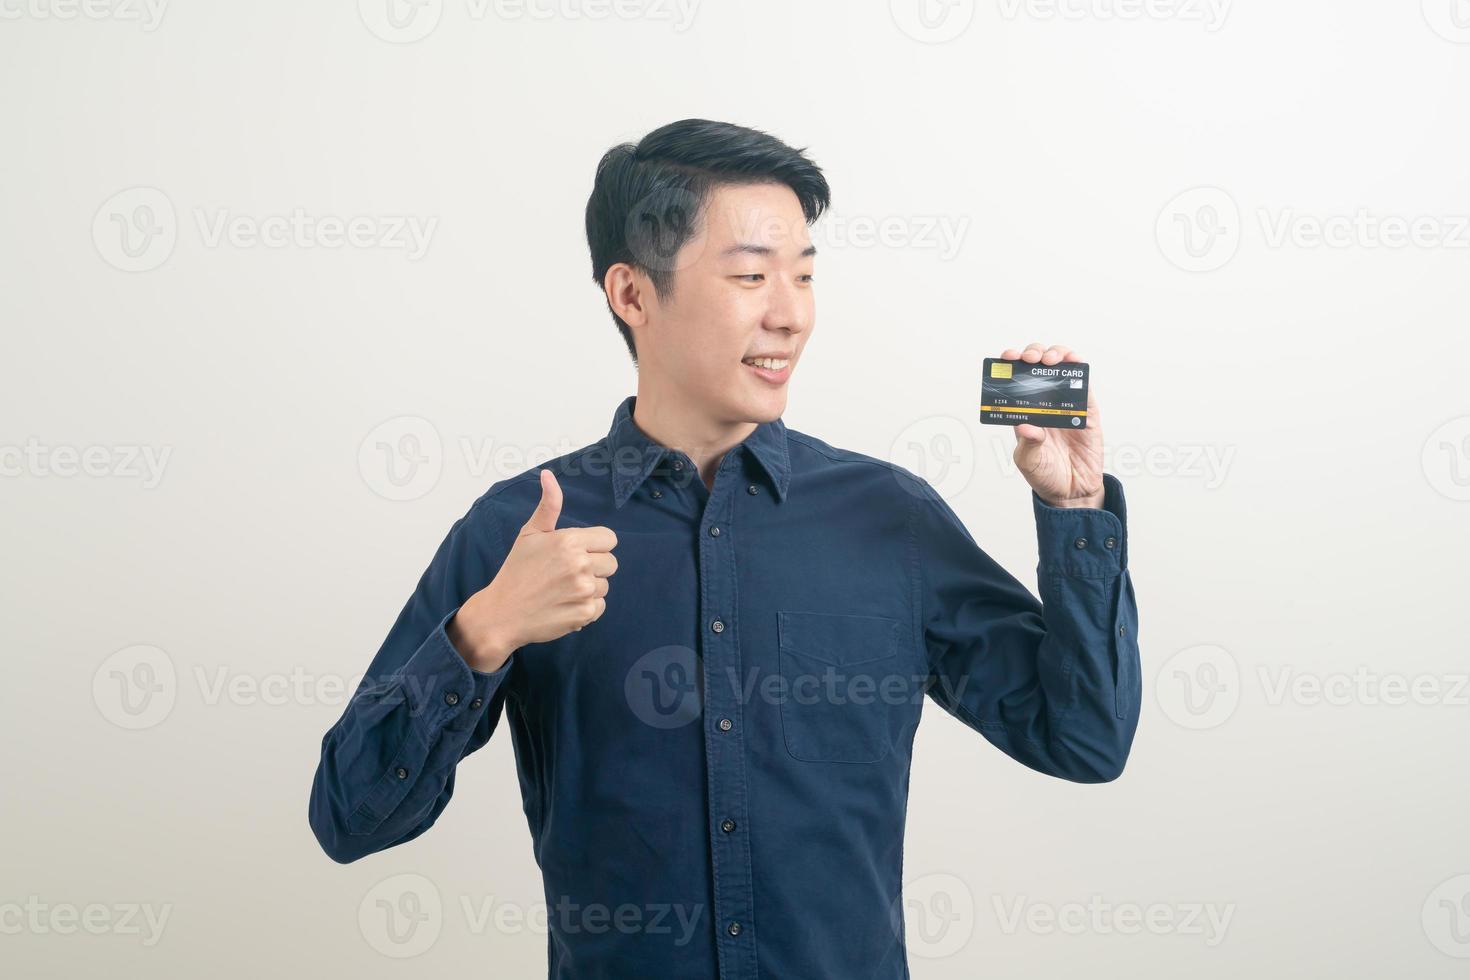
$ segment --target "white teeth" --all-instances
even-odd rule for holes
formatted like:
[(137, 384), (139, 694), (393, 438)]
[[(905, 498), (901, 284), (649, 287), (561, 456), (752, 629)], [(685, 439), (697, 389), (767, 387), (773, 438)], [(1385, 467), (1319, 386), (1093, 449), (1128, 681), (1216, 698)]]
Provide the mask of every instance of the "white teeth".
[(745, 361), (745, 363), (772, 370), (782, 370), (789, 364), (789, 360), (785, 359), (765, 358), (753, 358)]

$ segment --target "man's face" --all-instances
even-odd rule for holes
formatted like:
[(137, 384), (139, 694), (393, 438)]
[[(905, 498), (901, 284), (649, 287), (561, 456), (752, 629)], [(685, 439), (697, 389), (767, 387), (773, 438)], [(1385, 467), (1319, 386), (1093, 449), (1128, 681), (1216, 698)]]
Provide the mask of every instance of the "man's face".
[(788, 384), (814, 323), (814, 251), (800, 203), (790, 188), (782, 184), (722, 185), (710, 193), (699, 229), (675, 256), (674, 289), (666, 299), (650, 298), (647, 322), (636, 335), (640, 373), (661, 389), (677, 392), (680, 402), (699, 407), (713, 420), (724, 422), (772, 421), (785, 412)]

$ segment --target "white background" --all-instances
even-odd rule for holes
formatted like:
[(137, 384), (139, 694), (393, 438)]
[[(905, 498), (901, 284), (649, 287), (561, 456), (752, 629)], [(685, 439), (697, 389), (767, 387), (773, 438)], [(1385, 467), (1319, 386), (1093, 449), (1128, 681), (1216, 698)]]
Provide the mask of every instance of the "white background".
[[(427, 836), (346, 867), (330, 862), (309, 833), (306, 804), (321, 739), (452, 521), (493, 481), (600, 438), (636, 376), (590, 276), (581, 218), (597, 158), (609, 146), (689, 115), (754, 125), (810, 152), (833, 184), (834, 211), (817, 230), (819, 325), (792, 385), (788, 425), (922, 472), (938, 485), (983, 546), (1034, 588), (1035, 535), (1025, 485), (1008, 467), (1011, 433), (976, 423), (980, 360), (1030, 340), (1071, 344), (1094, 365), (1110, 464), (1126, 486), (1145, 671), (1144, 719), (1124, 778), (1106, 786), (1076, 786), (1026, 771), (931, 705), (918, 735), (905, 863), (908, 892), (914, 977), (1463, 977), (1470, 946), (1464, 549), (1470, 540), (1470, 395), (1466, 395), (1470, 5), (1462, 2), (1103, 0), (796, 3), (423, 0), (388, 17), (388, 0), (66, 6), (62, 0), (0, 0), (0, 310), (5, 356), (0, 398), (4, 787), (0, 797), (0, 959), (8, 976), (544, 976), (546, 935), (533, 920), (542, 897), (505, 730), (461, 766), (454, 802)], [(441, 906), (408, 940), (388, 930), (377, 902), (412, 892)], [(295, 213), (307, 230), (267, 244), (249, 235)], [(359, 242), (332, 244), (332, 225), (357, 218)], [(400, 223), (427, 229), (425, 248), (401, 247)]]

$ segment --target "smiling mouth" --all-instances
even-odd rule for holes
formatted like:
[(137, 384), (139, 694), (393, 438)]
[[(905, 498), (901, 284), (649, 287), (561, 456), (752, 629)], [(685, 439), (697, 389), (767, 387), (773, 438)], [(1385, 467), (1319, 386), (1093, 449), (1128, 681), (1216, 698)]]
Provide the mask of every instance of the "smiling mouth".
[(742, 363), (750, 369), (757, 378), (768, 384), (778, 387), (785, 384), (790, 377), (793, 360), (789, 357), (756, 357), (744, 359)]

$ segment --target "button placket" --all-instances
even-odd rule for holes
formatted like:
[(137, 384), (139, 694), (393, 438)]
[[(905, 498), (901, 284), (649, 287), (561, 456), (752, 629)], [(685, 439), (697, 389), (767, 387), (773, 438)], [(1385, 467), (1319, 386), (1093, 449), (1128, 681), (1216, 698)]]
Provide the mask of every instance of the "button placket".
[(730, 452), (721, 463), (705, 506), (697, 537), (701, 581), (700, 596), (701, 643), (704, 649), (707, 784), (707, 825), (715, 874), (714, 917), (725, 924), (717, 938), (717, 952), (721, 977), (755, 980), (753, 885), (748, 835), (734, 831), (746, 823), (744, 728), (739, 686), (730, 679), (742, 676), (742, 661), (734, 619), (737, 581), (732, 523), (734, 494), (747, 485), (735, 470), (739, 450)]

